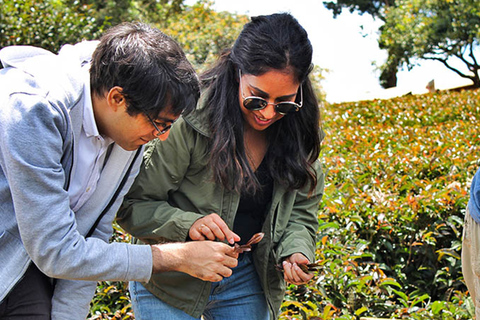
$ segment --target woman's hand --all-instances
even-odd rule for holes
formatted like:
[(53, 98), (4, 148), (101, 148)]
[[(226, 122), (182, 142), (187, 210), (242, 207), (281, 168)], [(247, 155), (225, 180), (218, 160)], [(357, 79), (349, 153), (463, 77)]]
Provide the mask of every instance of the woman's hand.
[(222, 241), (226, 239), (232, 245), (236, 242), (240, 241), (240, 237), (228, 228), (227, 224), (223, 220), (218, 214), (213, 213), (199, 219), (192, 224), (189, 231), (189, 235), (190, 239), (195, 240), (213, 240), (218, 239)]
[(306, 265), (310, 263), (308, 259), (304, 255), (300, 253), (295, 253), (291, 255), (291, 256), (284, 260), (282, 265), (284, 273), (284, 278), (287, 282), (298, 285), (307, 283), (309, 281), (314, 277), (313, 273), (306, 273), (298, 266), (302, 264)]

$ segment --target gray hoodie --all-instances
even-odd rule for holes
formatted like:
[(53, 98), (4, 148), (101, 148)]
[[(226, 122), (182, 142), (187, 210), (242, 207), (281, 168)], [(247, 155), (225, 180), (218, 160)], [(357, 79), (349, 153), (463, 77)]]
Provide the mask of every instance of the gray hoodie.
[(90, 238), (85, 236), (114, 194), (134, 158), (135, 152), (126, 151), (115, 144), (102, 172), (95, 195), (76, 213), (70, 209), (68, 191), (69, 180), (76, 163), (76, 139), (80, 133), (83, 115), (83, 100), (91, 97), (84, 97), (84, 86), (88, 84), (88, 68), (91, 55), (98, 42), (83, 42), (76, 45), (67, 45), (56, 55), (43, 49), (25, 46), (6, 47), (0, 51), (0, 59), (5, 68), (0, 70), (0, 259), (0, 301), (4, 299), (13, 287), (22, 277), (32, 260), (42, 272), (52, 278), (65, 279), (57, 281), (54, 293), (52, 319), (85, 319), (98, 280), (147, 281), (151, 278), (152, 262), (150, 247), (118, 243), (108, 244), (112, 231), (112, 221), (123, 197), (139, 170), (141, 156), (136, 159), (127, 181), (116, 200), (102, 219)]

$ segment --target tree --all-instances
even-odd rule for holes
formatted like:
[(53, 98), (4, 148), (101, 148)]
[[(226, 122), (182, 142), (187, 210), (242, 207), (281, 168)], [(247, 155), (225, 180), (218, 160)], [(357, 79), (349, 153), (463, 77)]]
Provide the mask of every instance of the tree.
[(227, 12), (216, 12), (211, 8), (212, 2), (208, 0), (201, 0), (190, 7), (186, 7), (182, 14), (172, 15), (167, 20), (159, 21), (158, 27), (174, 38), (181, 44), (189, 59), (199, 72), (209, 64), (215, 61), (218, 56), (223, 50), (231, 47), (242, 29), (244, 24), (250, 20), (247, 16), (234, 14)]
[(365, 13), (369, 14), (374, 18), (379, 18), (383, 21), (385, 21), (384, 14), (385, 9), (395, 5), (395, 0), (337, 0), (336, 2), (326, 1), (323, 2), (326, 8), (333, 11), (334, 18), (341, 14), (343, 8), (348, 8), (351, 13), (356, 12), (360, 14), (364, 14)]
[(113, 26), (123, 22), (134, 21), (141, 21), (147, 23), (153, 23), (166, 20), (171, 16), (181, 14), (186, 7), (183, 0), (98, 0), (63, 0), (68, 5), (74, 5), (78, 3), (92, 7), (95, 19), (99, 25)]
[[(440, 61), (449, 69), (461, 76), (470, 79), (475, 87), (480, 87), (480, 82), (478, 76), (479, 65), (475, 55), (475, 49), (478, 45), (480, 28), (480, 2), (476, 0), (339, 0), (335, 2), (324, 1), (325, 7), (333, 11), (334, 18), (340, 14), (343, 8), (348, 8), (350, 12), (366, 13), (385, 22), (380, 29), (379, 47), (388, 51), (387, 61), (381, 67), (380, 83), (385, 89), (396, 85), (396, 74), (399, 67), (406, 65), (409, 69), (414, 65), (410, 62), (415, 58)], [(468, 72), (464, 72), (455, 67), (452, 61), (458, 60), (467, 66)]]
[[(386, 18), (384, 13), (396, 5), (395, 0), (337, 0), (336, 2), (328, 1), (323, 2), (327, 9), (332, 10), (334, 18), (341, 14), (344, 8), (348, 8), (351, 13), (356, 12), (362, 15), (366, 13), (372, 16), (374, 19), (377, 18), (385, 22)], [(387, 48), (388, 54), (387, 62), (379, 68), (381, 69), (380, 82), (381, 86), (385, 88), (395, 87), (397, 82), (396, 74), (397, 74), (399, 62), (394, 48)], [(380, 45), (381, 50), (383, 49)]]
[[(391, 52), (398, 65), (407, 65), (410, 69), (413, 65), (412, 58), (440, 61), (448, 68), (462, 77), (470, 79), (476, 88), (480, 87), (479, 71), (480, 67), (475, 50), (478, 46), (480, 38), (480, 2), (476, 0), (398, 0), (398, 5), (387, 11), (385, 24), (382, 28), (379, 42), (381, 47), (385, 48)], [(468, 72), (460, 70), (454, 63), (458, 61), (467, 67)]]
[(64, 44), (77, 42), (83, 40), (95, 39), (102, 30), (101, 26), (97, 25), (93, 16), (91, 7), (77, 3), (71, 6), (65, 6), (61, 1), (15, 0), (0, 0), (0, 48), (11, 45), (30, 45), (39, 46), (55, 52)]

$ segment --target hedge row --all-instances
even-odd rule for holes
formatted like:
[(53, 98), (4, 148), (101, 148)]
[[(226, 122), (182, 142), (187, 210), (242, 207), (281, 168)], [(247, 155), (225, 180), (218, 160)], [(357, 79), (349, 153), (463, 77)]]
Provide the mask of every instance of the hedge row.
[(325, 196), (320, 210), (317, 255), (322, 266), (314, 283), (301, 288), (291, 287), (284, 308), (284, 318), (355, 319), (359, 316), (417, 319), (473, 319), (473, 303), (466, 293), (460, 261), (463, 218), (468, 200), (470, 183), (479, 165), (480, 129), (480, 92), (475, 91), (450, 92), (350, 103), (327, 105), (324, 111), (324, 127), (327, 134), (322, 153), (326, 176)]

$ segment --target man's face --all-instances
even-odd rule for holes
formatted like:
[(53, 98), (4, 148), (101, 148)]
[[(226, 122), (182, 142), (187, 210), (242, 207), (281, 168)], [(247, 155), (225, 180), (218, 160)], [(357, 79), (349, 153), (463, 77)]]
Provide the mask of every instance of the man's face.
[(114, 141), (124, 149), (128, 151), (132, 151), (152, 140), (158, 138), (163, 141), (167, 139), (170, 131), (169, 127), (177, 120), (179, 116), (172, 113), (167, 110), (162, 111), (156, 119), (149, 118), (146, 114), (139, 114), (135, 116), (131, 116), (124, 109), (124, 114), (118, 119), (117, 123), (113, 124), (115, 126), (111, 135), (116, 135), (111, 137)]
[(166, 108), (154, 119), (145, 113), (140, 113), (133, 116), (127, 113), (127, 103), (122, 91), (122, 87), (112, 87), (104, 97), (92, 96), (92, 102), (96, 120), (100, 133), (112, 139), (125, 150), (132, 151), (152, 140), (158, 138), (163, 141), (167, 139), (169, 134), (169, 129), (178, 118), (179, 114), (172, 113), (170, 107)]

